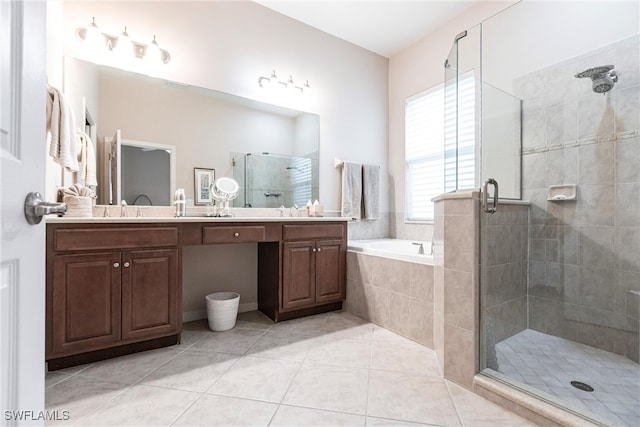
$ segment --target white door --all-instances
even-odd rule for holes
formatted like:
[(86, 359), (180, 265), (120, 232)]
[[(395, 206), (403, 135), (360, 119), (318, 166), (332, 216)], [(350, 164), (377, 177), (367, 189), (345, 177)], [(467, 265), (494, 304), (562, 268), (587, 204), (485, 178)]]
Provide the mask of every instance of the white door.
[[(0, 402), (2, 408), (0, 425), (28, 424), (44, 409), (45, 273), (45, 224), (29, 225), (24, 217), (23, 206), (27, 193), (36, 191), (44, 194), (45, 180), (45, 165), (46, 23), (46, 3), (42, 1), (0, 1), (0, 237)], [(42, 419), (34, 424), (43, 424)]]

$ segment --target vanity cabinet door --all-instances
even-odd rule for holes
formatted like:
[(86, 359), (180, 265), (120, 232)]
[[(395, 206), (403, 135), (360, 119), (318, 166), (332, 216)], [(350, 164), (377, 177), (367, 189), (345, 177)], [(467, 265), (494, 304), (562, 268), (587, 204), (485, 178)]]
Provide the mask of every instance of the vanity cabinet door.
[(179, 322), (181, 293), (179, 287), (177, 259), (178, 261), (178, 249), (165, 249), (161, 250), (131, 251), (122, 253), (122, 339), (132, 341), (168, 335), (178, 332)]
[(302, 241), (300, 242), (285, 242), (283, 245), (283, 256), (282, 263), (283, 267), (282, 278), (282, 306), (284, 310), (300, 308), (313, 305), (315, 301), (315, 241)]
[(49, 291), (50, 298), (47, 327), (48, 356), (56, 355), (56, 357), (96, 350), (112, 345), (120, 340), (120, 301), (121, 257), (119, 251), (109, 253), (94, 253), (78, 255), (57, 255), (53, 257), (52, 266), (53, 273)]
[(315, 299), (316, 303), (326, 303), (344, 300), (346, 295), (345, 288), (345, 248), (342, 240), (327, 240), (316, 242), (316, 251), (315, 255), (316, 259), (316, 283), (315, 288), (316, 292)]

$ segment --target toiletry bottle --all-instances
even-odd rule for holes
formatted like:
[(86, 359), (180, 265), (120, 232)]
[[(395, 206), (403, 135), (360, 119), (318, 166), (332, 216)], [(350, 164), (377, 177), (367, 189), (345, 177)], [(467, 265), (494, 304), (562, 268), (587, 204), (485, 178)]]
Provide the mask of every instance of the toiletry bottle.
[(174, 203), (176, 207), (175, 216), (180, 217), (186, 216), (186, 197), (183, 189), (180, 188), (176, 190), (174, 197)]

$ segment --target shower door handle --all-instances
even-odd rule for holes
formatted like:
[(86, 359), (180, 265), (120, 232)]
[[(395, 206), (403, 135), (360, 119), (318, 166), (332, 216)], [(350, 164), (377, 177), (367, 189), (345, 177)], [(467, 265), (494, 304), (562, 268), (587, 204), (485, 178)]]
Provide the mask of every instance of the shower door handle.
[[(483, 184), (482, 189), (482, 207), (484, 212), (493, 214), (497, 211), (498, 203), (498, 184), (496, 180), (492, 178), (488, 178)], [(494, 186), (493, 202), (490, 208), (488, 200), (489, 196), (488, 192), (488, 188), (489, 184)]]

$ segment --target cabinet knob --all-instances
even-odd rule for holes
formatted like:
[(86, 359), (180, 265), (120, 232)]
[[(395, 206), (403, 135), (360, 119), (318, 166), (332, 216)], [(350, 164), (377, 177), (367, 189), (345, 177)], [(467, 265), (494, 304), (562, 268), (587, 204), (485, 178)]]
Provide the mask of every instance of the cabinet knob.
[(240, 233), (239, 232), (235, 232), (234, 235), (234, 237), (239, 237), (240, 235)]
[(127, 268), (131, 265), (130, 264), (129, 262), (125, 262), (124, 265), (125, 268)]
[(317, 251), (320, 252), (321, 250), (321, 248), (318, 248)]
[(314, 248), (313, 247), (312, 252), (316, 252), (316, 248)]
[(120, 267), (120, 264), (117, 262), (116, 261), (113, 265), (114, 268), (116, 268)]

